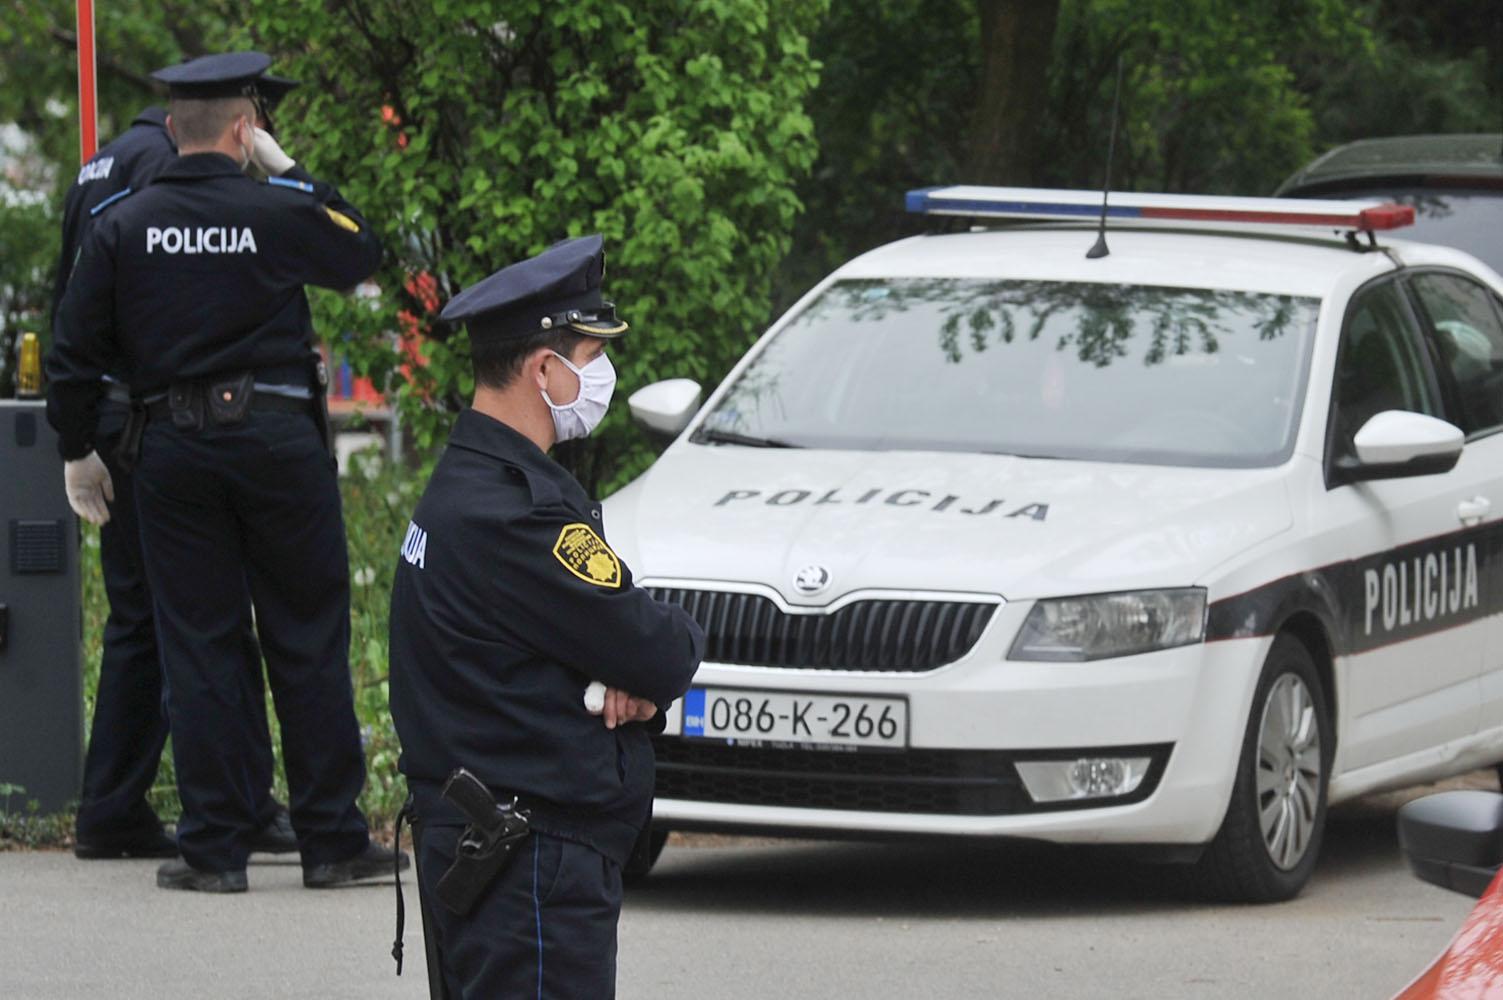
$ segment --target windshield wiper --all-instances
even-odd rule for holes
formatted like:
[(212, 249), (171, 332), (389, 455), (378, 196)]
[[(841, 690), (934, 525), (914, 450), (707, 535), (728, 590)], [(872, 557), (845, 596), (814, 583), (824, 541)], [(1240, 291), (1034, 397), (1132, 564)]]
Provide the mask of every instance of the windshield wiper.
[(765, 448), (800, 448), (800, 445), (775, 439), (758, 437), (725, 430), (701, 429), (691, 439), (696, 443), (729, 444)]
[(989, 455), (1011, 457), (1022, 459), (1037, 460), (1065, 460), (1062, 456), (1051, 454), (1034, 454), (1016, 451), (1000, 450), (986, 450), (981, 453)]

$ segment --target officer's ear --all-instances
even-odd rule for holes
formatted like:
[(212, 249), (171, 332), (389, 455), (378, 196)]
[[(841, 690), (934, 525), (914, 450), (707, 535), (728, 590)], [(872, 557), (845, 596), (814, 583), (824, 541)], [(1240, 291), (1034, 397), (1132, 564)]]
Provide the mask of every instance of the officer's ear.
[(165, 116), (165, 126), (167, 131), (175, 146), (178, 145), (178, 138), (175, 129), (175, 125), (173, 117), (170, 113)]
[(547, 368), (555, 359), (553, 351), (549, 348), (540, 346), (528, 355), (523, 365), (523, 379), (532, 381), (535, 387), (540, 390), (546, 391), (547, 385)]

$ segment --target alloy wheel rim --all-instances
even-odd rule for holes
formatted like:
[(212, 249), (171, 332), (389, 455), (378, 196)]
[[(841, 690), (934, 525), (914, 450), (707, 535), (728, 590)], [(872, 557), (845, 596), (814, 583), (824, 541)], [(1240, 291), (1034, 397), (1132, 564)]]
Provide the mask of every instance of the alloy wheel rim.
[(1315, 833), (1322, 774), (1320, 731), (1314, 701), (1308, 686), (1296, 675), (1287, 673), (1279, 677), (1269, 690), (1262, 711), (1257, 752), (1256, 783), (1260, 827), (1269, 857), (1278, 868), (1287, 871), (1297, 866), (1308, 852)]

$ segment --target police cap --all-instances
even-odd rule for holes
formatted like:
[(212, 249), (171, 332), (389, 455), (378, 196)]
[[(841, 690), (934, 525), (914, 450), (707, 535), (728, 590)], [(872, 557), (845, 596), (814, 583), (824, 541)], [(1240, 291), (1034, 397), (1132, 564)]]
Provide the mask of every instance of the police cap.
[(464, 290), (447, 304), (439, 317), (446, 322), (468, 324), (472, 340), (487, 338), (517, 338), (564, 328), (598, 338), (612, 339), (626, 332), (629, 326), (616, 317), (614, 304), (603, 300), (600, 285), (604, 273), (605, 257), (602, 237), (598, 234), (561, 241), (534, 257), (506, 267)]
[(268, 73), (260, 77), (255, 83), (255, 87), (264, 104), (268, 109), (273, 108), (292, 90), (300, 86), (300, 81)]
[(172, 98), (205, 99), (233, 97), (256, 97), (257, 85), (272, 61), (265, 53), (251, 51), (207, 55), (160, 69), (151, 74), (153, 78), (168, 85)]

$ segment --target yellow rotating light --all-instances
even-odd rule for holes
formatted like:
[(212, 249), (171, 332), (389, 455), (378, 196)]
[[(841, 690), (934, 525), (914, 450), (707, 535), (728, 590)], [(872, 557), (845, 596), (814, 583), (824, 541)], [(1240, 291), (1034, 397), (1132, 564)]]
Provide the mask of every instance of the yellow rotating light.
[(39, 398), (42, 393), (42, 370), (40, 344), (37, 335), (31, 331), (22, 335), (19, 348), (19, 361), (17, 369), (16, 393), (19, 398)]

